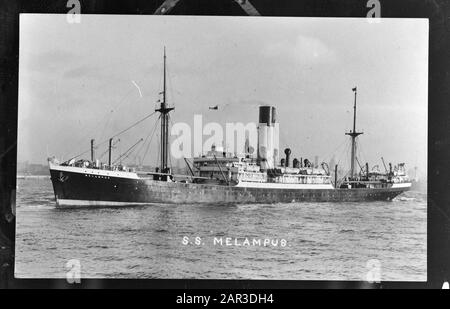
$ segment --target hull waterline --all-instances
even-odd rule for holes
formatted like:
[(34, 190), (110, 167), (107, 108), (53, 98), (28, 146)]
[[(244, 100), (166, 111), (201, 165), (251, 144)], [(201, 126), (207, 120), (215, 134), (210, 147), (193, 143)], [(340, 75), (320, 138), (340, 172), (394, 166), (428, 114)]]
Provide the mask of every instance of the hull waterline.
[(135, 177), (132, 172), (123, 177), (115, 176), (113, 172), (95, 174), (95, 170), (86, 170), (79, 172), (63, 170), (50, 169), (51, 176), (57, 207), (69, 207), (82, 206), (86, 207), (105, 206), (109, 207), (143, 205), (156, 203), (173, 204), (192, 204), (196, 203), (215, 204), (281, 203), (302, 202), (344, 202), (387, 201), (408, 190), (408, 186), (385, 188), (333, 189), (284, 189), (256, 188), (176, 182), (171, 182)]

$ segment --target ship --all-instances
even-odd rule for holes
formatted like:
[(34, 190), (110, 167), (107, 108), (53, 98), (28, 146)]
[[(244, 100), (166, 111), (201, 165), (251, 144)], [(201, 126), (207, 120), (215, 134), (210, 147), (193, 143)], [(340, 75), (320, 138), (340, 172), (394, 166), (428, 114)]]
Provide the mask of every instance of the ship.
[(214, 145), (206, 152), (190, 161), (185, 158), (187, 174), (174, 174), (169, 163), (169, 114), (175, 109), (167, 103), (166, 88), (166, 52), (164, 47), (163, 66), (163, 83), (162, 96), (154, 112), (159, 114), (160, 127), (159, 158), (159, 166), (151, 170), (141, 170), (112, 162), (113, 137), (109, 138), (108, 163), (100, 162), (94, 155), (94, 140), (91, 140), (91, 159), (82, 159), (78, 156), (62, 162), (55, 157), (49, 157), (48, 162), (55, 199), (56, 207), (67, 207), (124, 206), (162, 204), (246, 204), (322, 202), (352, 202), (389, 201), (411, 188), (411, 182), (406, 174), (404, 162), (393, 167), (389, 162), (389, 169), (383, 161), (385, 171), (381, 172), (376, 168), (369, 169), (369, 165), (361, 166), (356, 157), (356, 148), (357, 138), (364, 133), (356, 131), (356, 110), (357, 88), (352, 88), (354, 94), (353, 117), (353, 129), (346, 133), (351, 139), (350, 171), (343, 177), (338, 177), (338, 166), (334, 165), (334, 172), (325, 162), (319, 165), (304, 158), (291, 160), (291, 149), (285, 148), (283, 159), (274, 138), (278, 132), (277, 111), (275, 106), (267, 105), (259, 106), (259, 116), (257, 130), (257, 153), (246, 144), (243, 155), (228, 152), (222, 147)]

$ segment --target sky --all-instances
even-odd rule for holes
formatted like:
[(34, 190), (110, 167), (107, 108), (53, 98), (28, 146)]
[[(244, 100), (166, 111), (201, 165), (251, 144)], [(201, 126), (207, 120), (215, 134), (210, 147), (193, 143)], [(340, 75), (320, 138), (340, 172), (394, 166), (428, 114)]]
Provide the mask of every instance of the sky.
[[(348, 137), (343, 134), (352, 128), (353, 87), (358, 86), (357, 129), (365, 133), (359, 137), (358, 154), (361, 162), (382, 166), (381, 157), (392, 163), (406, 162), (409, 168), (416, 166), (422, 174), (426, 174), (427, 157), (428, 79), (428, 21), (424, 19), (382, 19), (378, 24), (363, 18), (213, 17), (177, 16), (82, 15), (81, 23), (68, 23), (65, 15), (43, 15), (21, 14), (20, 20), (18, 161), (45, 164), (48, 156), (67, 159), (89, 148), (91, 137), (100, 142), (154, 111), (162, 86), (162, 59), (164, 45), (167, 52), (168, 86), (168, 102), (175, 107), (171, 123), (184, 122), (192, 125), (194, 114), (202, 115), (204, 123), (257, 122), (259, 105), (268, 104), (276, 106), (280, 125), (280, 148), (291, 147), (293, 157), (313, 159), (315, 155), (327, 163), (334, 154), (336, 161), (345, 166), (348, 162)], [(120, 154), (142, 138), (150, 140), (157, 119), (152, 117), (121, 136), (114, 151)], [(157, 159), (157, 138), (153, 136), (143, 163), (153, 165)], [(141, 159), (147, 147), (142, 143), (135, 148)], [(106, 149), (104, 145), (95, 150), (101, 155)], [(219, 105), (218, 111), (207, 107)]]

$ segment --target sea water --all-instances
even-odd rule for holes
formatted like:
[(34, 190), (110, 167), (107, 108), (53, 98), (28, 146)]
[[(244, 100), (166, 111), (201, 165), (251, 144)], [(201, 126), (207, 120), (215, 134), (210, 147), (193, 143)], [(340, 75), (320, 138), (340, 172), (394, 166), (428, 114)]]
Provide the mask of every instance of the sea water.
[(54, 195), (49, 177), (18, 179), (15, 273), (17, 278), (65, 278), (73, 265), (78, 265), (81, 278), (162, 278), (316, 280), (343, 280), (426, 281), (427, 235), (427, 213), (426, 194), (417, 192), (407, 192), (391, 201), (355, 203), (313, 203), (222, 205), (208, 204), (169, 205), (157, 204), (136, 207), (59, 209), (55, 208)]

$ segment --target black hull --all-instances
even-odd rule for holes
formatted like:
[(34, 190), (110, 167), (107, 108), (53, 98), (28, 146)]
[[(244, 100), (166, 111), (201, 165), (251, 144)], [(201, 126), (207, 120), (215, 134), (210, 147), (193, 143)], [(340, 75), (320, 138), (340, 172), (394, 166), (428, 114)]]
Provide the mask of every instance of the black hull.
[(106, 177), (91, 175), (87, 175), (83, 173), (54, 170), (50, 170), (57, 206), (117, 206), (159, 203), (232, 203), (236, 204), (251, 203), (265, 203), (316, 202), (353, 202), (390, 200), (410, 188), (350, 189), (281, 189), (249, 188), (226, 186), (158, 181), (147, 179), (134, 179), (118, 177)]

